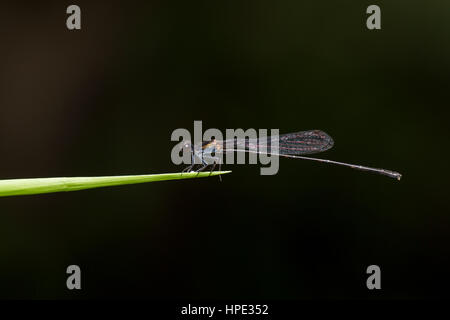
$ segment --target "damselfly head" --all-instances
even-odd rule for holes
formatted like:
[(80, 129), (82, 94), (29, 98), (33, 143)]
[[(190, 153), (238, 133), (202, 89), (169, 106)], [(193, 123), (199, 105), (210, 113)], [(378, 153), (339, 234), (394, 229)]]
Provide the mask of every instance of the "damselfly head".
[(180, 151), (185, 150), (186, 152), (190, 152), (191, 150), (191, 142), (189, 140), (185, 140), (181, 142), (180, 142), (178, 146), (179, 150)]

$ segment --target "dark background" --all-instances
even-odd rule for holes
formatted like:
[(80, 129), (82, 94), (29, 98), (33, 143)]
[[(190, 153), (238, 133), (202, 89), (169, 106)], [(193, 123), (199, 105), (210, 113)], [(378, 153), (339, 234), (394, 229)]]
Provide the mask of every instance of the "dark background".
[[(121, 3), (77, 1), (82, 11), (82, 31), (68, 31), (65, 25), (67, 1), (4, 2), (0, 6), (0, 179), (41, 177), (113, 175), (176, 172), (182, 169), (170, 163), (171, 133), (175, 128), (193, 129), (193, 120), (203, 120), (203, 128), (279, 128), (282, 133), (321, 128), (335, 139), (335, 147), (323, 154), (325, 158), (396, 170), (404, 174), (401, 181), (345, 168), (299, 160), (281, 159), (279, 174), (260, 177), (258, 165), (226, 166), (234, 173), (224, 176), (221, 184), (217, 178), (164, 182), (77, 192), (0, 199), (0, 298), (114, 298), (118, 297), (228, 299), (340, 299), (344, 298), (395, 299), (448, 297), (450, 285), (448, 175), (448, 100), (450, 73), (450, 6), (442, 1), (256, 1), (125, 1)], [(82, 291), (66, 290), (66, 266), (77, 263), (82, 268)], [(382, 11), (382, 30), (370, 31), (365, 27), (367, 5), (378, 4)], [(382, 291), (369, 291), (366, 287), (366, 267), (372, 264), (380, 265)]]

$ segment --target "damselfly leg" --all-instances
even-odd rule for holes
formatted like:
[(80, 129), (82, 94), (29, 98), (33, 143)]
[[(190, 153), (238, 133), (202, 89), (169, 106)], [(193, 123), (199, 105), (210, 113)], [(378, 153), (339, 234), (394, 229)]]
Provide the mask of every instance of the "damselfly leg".
[[(210, 174), (213, 172), (217, 165), (219, 165), (219, 170), (220, 172), (221, 164), (220, 159), (217, 157), (208, 157), (209, 160), (213, 162), (211, 163), (207, 163), (203, 158), (202, 160), (203, 164), (200, 168), (195, 171), (197, 172), (201, 172), (205, 170), (208, 166), (211, 166), (210, 173)], [(221, 182), (222, 180), (221, 175), (219, 175), (219, 178)]]
[(191, 148), (191, 165), (182, 170), (182, 173), (191, 172), (195, 165), (194, 151)]

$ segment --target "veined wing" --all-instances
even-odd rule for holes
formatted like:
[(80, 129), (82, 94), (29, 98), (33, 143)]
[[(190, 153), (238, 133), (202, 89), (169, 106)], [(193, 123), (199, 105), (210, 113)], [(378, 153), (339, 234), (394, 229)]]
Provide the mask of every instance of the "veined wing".
[[(222, 144), (224, 151), (241, 151), (287, 155), (299, 155), (319, 153), (330, 149), (334, 143), (332, 138), (325, 132), (318, 130), (310, 130), (293, 133), (290, 133), (277, 136), (262, 137), (257, 139), (243, 139), (225, 140)], [(277, 149), (275, 142), (278, 141), (278, 147)]]

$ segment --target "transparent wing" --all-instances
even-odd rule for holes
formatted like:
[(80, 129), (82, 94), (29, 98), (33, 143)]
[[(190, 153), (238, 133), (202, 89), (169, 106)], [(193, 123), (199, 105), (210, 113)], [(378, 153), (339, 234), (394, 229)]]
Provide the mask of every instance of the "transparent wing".
[(334, 144), (333, 139), (326, 133), (322, 131), (318, 130), (310, 130), (308, 131), (303, 131), (294, 133), (286, 134), (279, 136), (279, 146), (280, 154), (290, 154), (295, 155), (308, 154), (312, 154), (316, 153), (323, 152), (331, 148)]
[[(299, 155), (319, 153), (330, 149), (334, 143), (332, 138), (324, 132), (319, 130), (310, 130), (293, 133), (290, 133), (277, 136), (272, 136), (255, 139), (241, 139), (227, 140), (223, 142), (223, 147), (224, 151), (237, 151), (260, 152), (284, 155)], [(277, 149), (275, 142), (278, 141), (278, 147)]]

